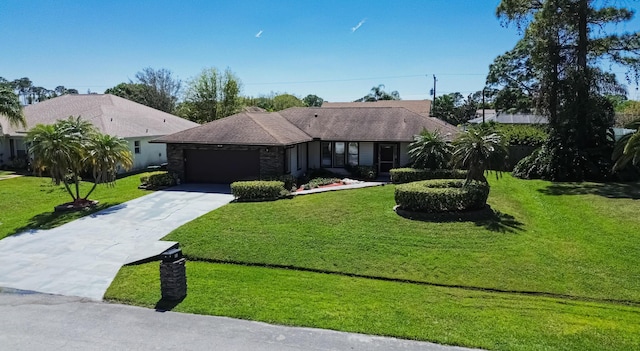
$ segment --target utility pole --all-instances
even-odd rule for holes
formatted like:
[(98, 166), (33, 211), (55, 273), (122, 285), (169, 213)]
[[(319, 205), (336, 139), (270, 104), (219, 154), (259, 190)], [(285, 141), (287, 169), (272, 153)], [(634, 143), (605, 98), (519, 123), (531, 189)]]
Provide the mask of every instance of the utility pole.
[(433, 116), (433, 107), (435, 103), (436, 93), (436, 84), (437, 80), (435, 74), (433, 76), (433, 89), (431, 89), (431, 95), (433, 95), (433, 98), (430, 110), (430, 116), (434, 117)]
[(485, 88), (483, 88), (482, 91), (482, 122), (484, 125), (485, 121)]

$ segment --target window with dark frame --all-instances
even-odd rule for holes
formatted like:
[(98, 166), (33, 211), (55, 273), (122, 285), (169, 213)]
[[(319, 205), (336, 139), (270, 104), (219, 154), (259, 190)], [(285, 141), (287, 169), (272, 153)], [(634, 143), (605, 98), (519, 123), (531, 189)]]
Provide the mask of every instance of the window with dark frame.
[(337, 168), (344, 168), (346, 165), (355, 166), (359, 165), (359, 142), (342, 142), (339, 141), (335, 142), (321, 142), (321, 167), (328, 168), (334, 167)]
[(302, 168), (302, 151), (301, 144), (298, 144), (296, 147), (297, 155), (296, 160), (297, 158), (297, 170), (301, 170)]
[(140, 154), (141, 152), (140, 141), (136, 140), (135, 142), (134, 140), (134, 150), (135, 154)]

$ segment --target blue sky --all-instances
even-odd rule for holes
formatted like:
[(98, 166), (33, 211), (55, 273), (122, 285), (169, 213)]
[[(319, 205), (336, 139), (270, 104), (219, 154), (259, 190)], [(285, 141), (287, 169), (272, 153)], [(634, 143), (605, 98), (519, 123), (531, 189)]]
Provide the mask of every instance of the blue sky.
[[(329, 101), (351, 101), (364, 95), (374, 86), (383, 83), (388, 91), (397, 90), (403, 99), (426, 99), (433, 84), (433, 73), (437, 76), (437, 94), (460, 91), (465, 95), (482, 89), (489, 65), (495, 57), (512, 48), (520, 36), (514, 26), (503, 28), (494, 13), (499, 0), (333, 1), (159, 1), (112, 0), (108, 1), (41, 1), (1, 0), (0, 5), (0, 41), (3, 47), (0, 56), (0, 76), (11, 79), (27, 76), (37, 85), (52, 89), (57, 85), (100, 93), (108, 88), (131, 79), (144, 67), (167, 68), (185, 82), (206, 67), (229, 68), (237, 74), (243, 83), (243, 94), (253, 96), (270, 93), (315, 94)], [(638, 31), (638, 19), (620, 29)], [(351, 30), (362, 21), (358, 30)], [(633, 98), (638, 93), (631, 88)]]

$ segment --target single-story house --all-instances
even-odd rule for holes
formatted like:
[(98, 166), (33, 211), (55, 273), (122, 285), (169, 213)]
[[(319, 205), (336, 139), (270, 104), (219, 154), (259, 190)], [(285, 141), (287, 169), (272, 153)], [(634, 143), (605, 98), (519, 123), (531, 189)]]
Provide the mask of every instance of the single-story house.
[(343, 108), (348, 107), (352, 108), (357, 107), (401, 107), (418, 114), (422, 115), (422, 116), (431, 118), (437, 122), (438, 121), (445, 123), (440, 120), (430, 116), (432, 101), (427, 99), (423, 100), (381, 100), (369, 102), (332, 102), (324, 101), (321, 108)]
[(421, 115), (399, 107), (364, 107), (324, 108), (291, 108), (277, 112), (252, 112), (246, 111), (187, 130), (155, 139), (151, 142), (167, 144), (168, 170), (176, 174), (184, 182), (226, 183), (241, 180), (266, 178), (290, 174), (297, 177), (312, 169), (324, 168), (337, 172), (344, 171), (347, 166), (371, 166), (383, 174), (394, 168), (410, 163), (407, 153), (408, 146), (422, 129), (437, 130), (448, 138), (453, 138), (458, 132), (457, 128), (442, 121)]
[[(530, 114), (520, 113), (514, 114), (500, 113), (496, 113), (496, 111), (487, 109), (485, 112), (484, 121), (487, 122), (494, 121), (498, 123), (507, 124), (548, 124), (548, 120), (546, 116), (535, 114)], [(476, 113), (477, 117), (472, 119), (468, 121), (468, 123), (475, 124), (483, 123), (482, 110), (478, 110)]]
[(28, 147), (25, 142), (26, 131), (38, 124), (52, 124), (59, 120), (66, 119), (71, 116), (81, 116), (83, 120), (91, 122), (101, 133), (121, 137), (128, 141), (134, 160), (134, 169), (141, 169), (151, 165), (159, 165), (167, 162), (166, 146), (161, 144), (149, 144), (150, 140), (197, 126), (198, 124), (184, 119), (111, 94), (69, 94), (24, 107), (24, 113), (26, 121), (26, 128), (19, 126), (11, 126), (5, 118), (0, 116), (0, 124), (3, 136), (0, 140), (0, 165), (7, 164), (12, 160), (26, 158), (28, 153)]

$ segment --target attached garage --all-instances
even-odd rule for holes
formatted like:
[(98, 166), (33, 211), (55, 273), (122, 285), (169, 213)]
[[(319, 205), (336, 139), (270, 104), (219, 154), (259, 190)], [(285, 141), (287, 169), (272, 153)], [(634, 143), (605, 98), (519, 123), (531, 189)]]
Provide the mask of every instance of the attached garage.
[(260, 154), (258, 150), (222, 150), (200, 149), (184, 149), (184, 161), (185, 181), (189, 183), (229, 183), (240, 180), (252, 180), (260, 178)]

